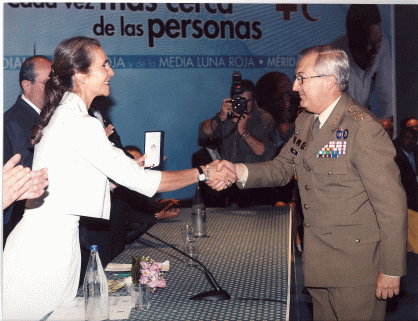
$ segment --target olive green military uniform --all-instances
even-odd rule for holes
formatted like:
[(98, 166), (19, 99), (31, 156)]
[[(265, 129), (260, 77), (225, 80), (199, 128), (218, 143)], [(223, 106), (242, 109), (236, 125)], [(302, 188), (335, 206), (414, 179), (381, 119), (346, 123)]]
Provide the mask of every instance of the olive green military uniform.
[(376, 284), (379, 272), (392, 276), (402, 276), (406, 273), (405, 259), (407, 215), (406, 196), (400, 180), (399, 169), (394, 161), (395, 149), (386, 132), (371, 113), (344, 92), (334, 109), (325, 123), (311, 142), (309, 138), (315, 115), (304, 111), (296, 121), (295, 133), (276, 158), (272, 161), (255, 164), (245, 164), (248, 169), (248, 177), (244, 188), (285, 185), (296, 171), (304, 215), (304, 264), (305, 286), (322, 288), (355, 287)]

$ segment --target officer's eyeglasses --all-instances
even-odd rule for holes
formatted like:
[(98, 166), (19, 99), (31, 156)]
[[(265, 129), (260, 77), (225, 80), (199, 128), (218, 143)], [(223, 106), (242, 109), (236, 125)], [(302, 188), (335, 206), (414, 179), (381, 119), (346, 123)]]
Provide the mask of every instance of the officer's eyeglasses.
[(298, 82), (300, 85), (303, 84), (303, 80), (305, 79), (318, 78), (329, 76), (330, 75), (320, 75), (308, 77), (303, 77), (299, 75), (298, 76), (294, 76), (294, 81), (298, 81)]

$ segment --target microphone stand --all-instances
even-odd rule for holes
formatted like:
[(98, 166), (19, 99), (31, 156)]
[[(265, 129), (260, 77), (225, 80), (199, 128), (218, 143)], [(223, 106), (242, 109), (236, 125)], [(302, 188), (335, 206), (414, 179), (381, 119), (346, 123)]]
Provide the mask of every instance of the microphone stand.
[(190, 298), (190, 300), (207, 300), (211, 301), (228, 300), (232, 298), (226, 291), (221, 288), (209, 270), (198, 260), (192, 257), (170, 244), (151, 234), (145, 231), (142, 232), (149, 236), (170, 247), (188, 258), (198, 264), (204, 269), (205, 275), (207, 279), (213, 288), (215, 290), (200, 293)]

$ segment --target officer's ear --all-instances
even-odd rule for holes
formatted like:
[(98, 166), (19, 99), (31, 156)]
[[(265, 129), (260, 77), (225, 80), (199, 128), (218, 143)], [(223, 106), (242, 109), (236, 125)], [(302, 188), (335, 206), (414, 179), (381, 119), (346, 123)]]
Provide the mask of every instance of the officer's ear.
[(332, 76), (327, 76), (326, 79), (326, 88), (328, 91), (332, 90), (332, 89), (336, 87), (334, 86), (340, 86), (337, 84), (337, 80), (336, 77), (331, 75)]

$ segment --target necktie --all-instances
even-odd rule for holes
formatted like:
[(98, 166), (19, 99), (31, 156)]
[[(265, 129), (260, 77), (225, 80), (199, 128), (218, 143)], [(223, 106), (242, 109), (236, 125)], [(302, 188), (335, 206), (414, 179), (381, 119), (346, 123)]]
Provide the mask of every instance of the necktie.
[(319, 117), (316, 117), (313, 123), (311, 131), (311, 140), (313, 140), (315, 136), (318, 132), (320, 129), (320, 122)]

